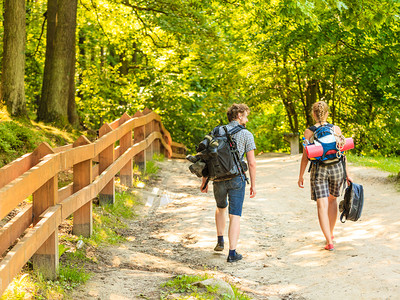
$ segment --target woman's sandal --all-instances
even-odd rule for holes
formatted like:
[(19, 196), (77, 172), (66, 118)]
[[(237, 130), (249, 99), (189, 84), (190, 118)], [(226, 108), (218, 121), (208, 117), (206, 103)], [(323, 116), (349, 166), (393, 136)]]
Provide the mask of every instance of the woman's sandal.
[(324, 249), (326, 250), (333, 251), (334, 249), (334, 245), (332, 244), (327, 244)]

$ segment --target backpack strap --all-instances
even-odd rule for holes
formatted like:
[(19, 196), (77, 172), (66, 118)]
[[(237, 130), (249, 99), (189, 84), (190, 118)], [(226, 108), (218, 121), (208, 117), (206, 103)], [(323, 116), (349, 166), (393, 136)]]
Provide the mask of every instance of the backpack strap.
[(234, 127), (227, 132), (230, 135), (236, 134), (237, 133), (243, 129), (244, 129), (246, 128), (242, 125), (238, 125)]
[(315, 132), (318, 127), (314, 125), (308, 128), (308, 129), (312, 131), (313, 132)]
[[(227, 130), (226, 126), (219, 126), (215, 127), (211, 133), (212, 135), (217, 136), (222, 136), (226, 134), (231, 135), (233, 135), (237, 133), (243, 129), (247, 129), (242, 125), (238, 125), (228, 130)], [(219, 133), (221, 132), (220, 128), (223, 127), (224, 131), (224, 133), (223, 134)]]
[(334, 127), (334, 125), (329, 123), (323, 125), (317, 126), (314, 125), (309, 127), (308, 129), (312, 131), (313, 132), (315, 132), (317, 129), (325, 126), (330, 127)]
[(345, 191), (345, 186), (347, 183), (347, 179), (346, 164), (346, 160), (347, 160), (345, 156), (342, 155), (339, 162), (341, 162), (343, 167), (344, 174), (343, 178), (342, 189), (341, 194), (343, 194), (344, 189)]
[(235, 164), (239, 171), (240, 175), (242, 181), (246, 181), (249, 185), (249, 182), (246, 174), (240, 161), (241, 161), (239, 157), (239, 153), (237, 149), (236, 141), (232, 139), (232, 134), (236, 133), (245, 128), (244, 126), (240, 125), (239, 125), (228, 131), (228, 130), (226, 126), (222, 126), (227, 136), (230, 148), (233, 158)]

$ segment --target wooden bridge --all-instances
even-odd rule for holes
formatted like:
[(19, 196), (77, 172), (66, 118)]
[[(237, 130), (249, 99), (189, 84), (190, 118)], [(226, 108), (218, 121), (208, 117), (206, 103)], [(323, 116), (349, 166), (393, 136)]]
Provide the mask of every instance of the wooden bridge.
[[(181, 158), (185, 156), (186, 146), (172, 141), (170, 134), (164, 127), (159, 116), (146, 108), (143, 112), (138, 112), (132, 117), (126, 114), (109, 124), (104, 124), (99, 131), (99, 137), (93, 144), (83, 135), (72, 144), (53, 149), (48, 144), (43, 143), (31, 153), (25, 155), (0, 169), (0, 219), (4, 218), (29, 197), (32, 196), (32, 204), (27, 205), (15, 216), (0, 229), (0, 253), (4, 257), (0, 262), (0, 296), (30, 258), (34, 265), (46, 278), (53, 279), (57, 278), (59, 261), (58, 248), (58, 226), (73, 213), (73, 234), (88, 237), (92, 234), (92, 198), (99, 197), (100, 204), (115, 202), (115, 177), (118, 172), (122, 184), (132, 187), (133, 175), (133, 162), (145, 168), (146, 158), (151, 159), (154, 153), (162, 153), (169, 158)], [(65, 187), (58, 189), (58, 174), (67, 170), (73, 170), (73, 182)]]

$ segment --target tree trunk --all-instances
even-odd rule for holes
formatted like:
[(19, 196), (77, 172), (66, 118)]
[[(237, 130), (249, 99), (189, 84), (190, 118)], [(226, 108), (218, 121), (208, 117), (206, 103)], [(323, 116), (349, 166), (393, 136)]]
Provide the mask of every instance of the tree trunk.
[(13, 116), (27, 116), (24, 85), (25, 65), (25, 43), (26, 19), (25, 0), (4, 0), (4, 29), (3, 52), (2, 75), (2, 98), (6, 105), (9, 113)]
[(47, 39), (45, 65), (43, 80), (42, 93), (38, 109), (38, 120), (49, 122), (53, 122), (60, 126), (77, 122), (77, 118), (75, 106), (75, 87), (74, 83), (75, 61), (75, 38), (76, 24), (77, 0), (48, 0), (48, 10)]
[(305, 114), (307, 122), (307, 126), (312, 126), (314, 123), (311, 114), (312, 105), (317, 101), (317, 80), (313, 79), (307, 82), (307, 87), (305, 95), (306, 101)]

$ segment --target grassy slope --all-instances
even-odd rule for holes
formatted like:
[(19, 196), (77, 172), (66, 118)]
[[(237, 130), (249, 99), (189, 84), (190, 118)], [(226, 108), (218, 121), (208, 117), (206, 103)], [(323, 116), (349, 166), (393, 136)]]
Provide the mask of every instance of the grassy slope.
[(63, 130), (41, 123), (19, 119), (11, 119), (6, 111), (4, 107), (0, 109), (0, 167), (4, 166), (19, 157), (34, 150), (37, 146), (44, 142), (48, 143), (52, 147), (56, 147), (72, 143), (82, 134), (81, 132), (67, 128)]
[(348, 160), (354, 164), (363, 166), (376, 168), (390, 173), (393, 175), (399, 175), (400, 177), (400, 157), (378, 157), (364, 156), (348, 155)]

